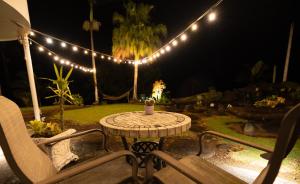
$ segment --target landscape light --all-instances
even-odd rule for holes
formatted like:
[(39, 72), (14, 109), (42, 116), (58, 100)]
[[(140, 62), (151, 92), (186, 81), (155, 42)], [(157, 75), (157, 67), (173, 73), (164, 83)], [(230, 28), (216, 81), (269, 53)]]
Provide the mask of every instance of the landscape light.
[(66, 47), (66, 43), (65, 42), (61, 42), (61, 47), (65, 48)]
[(182, 34), (180, 38), (182, 41), (186, 41), (187, 37), (187, 35), (186, 34)]
[(74, 52), (78, 51), (78, 48), (76, 46), (74, 46), (72, 47), (73, 51), (76, 51)]
[(216, 13), (215, 12), (211, 12), (208, 16), (208, 20), (211, 22), (215, 20), (216, 18)]
[(196, 24), (197, 23), (193, 24), (191, 28), (193, 30), (191, 31), (196, 31), (198, 29), (198, 25)]
[(49, 44), (52, 44), (53, 42), (54, 41), (50, 38), (46, 38), (46, 42)]

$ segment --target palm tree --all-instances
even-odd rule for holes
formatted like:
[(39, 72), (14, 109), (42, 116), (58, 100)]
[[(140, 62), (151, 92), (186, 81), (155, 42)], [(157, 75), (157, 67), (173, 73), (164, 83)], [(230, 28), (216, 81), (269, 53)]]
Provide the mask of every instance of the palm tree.
[(85, 20), (82, 27), (85, 31), (89, 31), (90, 33), (90, 40), (92, 53), (91, 54), (93, 70), (94, 87), (95, 93), (95, 104), (98, 104), (99, 102), (98, 89), (97, 78), (96, 71), (95, 56), (93, 55), (94, 51), (93, 31), (99, 31), (99, 28), (101, 24), (100, 22), (94, 19), (93, 14), (93, 4), (95, 3), (94, 0), (87, 0), (89, 1), (90, 9), (90, 15), (89, 20)]
[[(124, 5), (126, 12), (125, 16), (115, 12), (113, 16), (113, 21), (116, 26), (113, 31), (113, 43), (112, 52), (114, 57), (121, 59), (133, 59), (137, 61), (148, 55), (152, 54), (161, 44), (161, 37), (166, 36), (167, 30), (166, 26), (162, 24), (154, 25), (150, 20), (150, 13), (153, 8), (153, 5), (144, 4), (142, 3), (138, 5), (131, 1)], [(135, 64), (134, 69), (134, 79), (133, 96), (133, 100), (137, 100), (137, 92), (138, 70), (138, 64)]]

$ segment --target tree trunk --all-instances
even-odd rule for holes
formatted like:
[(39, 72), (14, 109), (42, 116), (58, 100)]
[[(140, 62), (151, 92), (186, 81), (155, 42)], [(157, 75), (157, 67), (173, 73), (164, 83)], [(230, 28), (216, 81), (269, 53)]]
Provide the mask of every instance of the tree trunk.
[(64, 129), (64, 99), (61, 95), (60, 100), (60, 121), (62, 132)]
[(95, 56), (93, 55), (94, 53), (94, 49), (93, 34), (92, 22), (89, 24), (91, 24), (90, 27), (90, 35), (91, 49), (92, 51), (91, 56), (92, 60), (93, 72), (94, 88), (95, 94), (95, 102), (93, 103), (98, 104), (99, 104), (98, 88), (97, 79), (96, 71)]
[(134, 67), (134, 80), (133, 95), (133, 101), (137, 101), (138, 100), (137, 95), (137, 88), (138, 74), (138, 64), (135, 64)]
[(290, 56), (291, 49), (292, 43), (293, 34), (294, 26), (294, 22), (292, 22), (290, 28), (290, 32), (289, 36), (288, 45), (286, 57), (284, 69), (283, 80), (283, 82), (286, 82), (287, 81), (288, 71)]

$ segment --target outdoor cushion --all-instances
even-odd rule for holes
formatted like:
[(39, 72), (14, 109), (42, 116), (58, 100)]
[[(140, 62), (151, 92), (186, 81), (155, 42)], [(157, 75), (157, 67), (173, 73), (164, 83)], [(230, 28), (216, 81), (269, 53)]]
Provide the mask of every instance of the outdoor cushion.
[[(199, 156), (192, 155), (182, 158), (184, 159), (178, 160), (182, 163), (199, 174), (201, 176), (204, 178), (209, 178), (211, 184), (215, 184), (213, 183), (219, 184), (221, 180), (223, 184), (246, 184), (246, 182), (244, 182), (238, 178), (228, 173), (220, 168), (205, 160), (200, 158)], [(160, 171), (153, 174), (153, 175), (163, 183), (166, 184), (195, 184), (195, 182), (194, 182), (182, 174), (177, 171), (173, 168), (168, 166)]]
[[(51, 159), (53, 164), (57, 171), (59, 171), (65, 166), (71, 162), (79, 159), (78, 155), (75, 154), (71, 152), (70, 145), (70, 139), (66, 139), (50, 145), (46, 147), (46, 150), (45, 150)], [(39, 143), (48, 140), (46, 141), (70, 135), (76, 132), (76, 130), (74, 129), (69, 129), (61, 133), (50, 138), (35, 138), (33, 139), (35, 143)]]

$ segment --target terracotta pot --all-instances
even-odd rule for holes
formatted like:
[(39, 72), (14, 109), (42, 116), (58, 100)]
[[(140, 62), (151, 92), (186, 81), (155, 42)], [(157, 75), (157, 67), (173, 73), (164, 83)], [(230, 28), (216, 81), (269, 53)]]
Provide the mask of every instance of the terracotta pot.
[(145, 105), (144, 108), (146, 116), (147, 115), (152, 115), (154, 112), (154, 104), (153, 106), (149, 106)]

